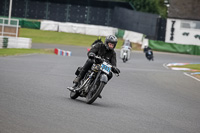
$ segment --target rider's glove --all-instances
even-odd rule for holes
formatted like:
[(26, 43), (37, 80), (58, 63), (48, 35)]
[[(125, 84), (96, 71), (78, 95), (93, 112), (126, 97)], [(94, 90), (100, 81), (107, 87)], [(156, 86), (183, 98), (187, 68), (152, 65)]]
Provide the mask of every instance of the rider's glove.
[(95, 58), (95, 63), (98, 64), (102, 63), (102, 59), (100, 58)]
[(94, 59), (95, 58), (95, 54), (91, 52), (90, 52), (88, 56), (90, 59)]
[(117, 67), (113, 66), (112, 69), (113, 72), (119, 74), (120, 72), (120, 71)]

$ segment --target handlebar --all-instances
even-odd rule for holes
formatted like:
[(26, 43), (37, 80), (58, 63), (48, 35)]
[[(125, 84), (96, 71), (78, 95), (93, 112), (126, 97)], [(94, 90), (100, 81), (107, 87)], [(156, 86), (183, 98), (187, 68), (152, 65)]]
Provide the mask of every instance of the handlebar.
[[(101, 60), (101, 63), (104, 61), (111, 65), (113, 67), (108, 61), (105, 60), (107, 59), (102, 58), (99, 56), (94, 56), (95, 63), (97, 61), (95, 59)], [(119, 73), (115, 73), (111, 70), (113, 69), (110, 70), (116, 75), (117, 78), (119, 75)]]
[[(105, 61), (105, 59), (100, 57), (101, 56), (94, 56), (94, 59), (96, 59), (100, 60), (101, 62)], [(95, 61), (96, 61), (97, 60), (95, 60)]]

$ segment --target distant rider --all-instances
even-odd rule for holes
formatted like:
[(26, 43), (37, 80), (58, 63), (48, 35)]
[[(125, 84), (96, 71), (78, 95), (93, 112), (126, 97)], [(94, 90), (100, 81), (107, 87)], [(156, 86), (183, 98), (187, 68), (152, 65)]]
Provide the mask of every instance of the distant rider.
[(130, 59), (131, 49), (132, 51), (132, 45), (130, 41), (129, 40), (125, 40), (122, 46), (120, 53), (120, 56), (123, 60), (124, 56), (124, 52), (128, 53), (127, 54), (127, 60)]
[(152, 49), (148, 46), (145, 46), (143, 50), (147, 59), (152, 59), (153, 61), (153, 53)]
[(127, 47), (129, 47), (127, 48), (131, 50), (132, 49), (132, 45), (130, 41), (129, 40), (125, 40), (122, 46), (122, 48)]

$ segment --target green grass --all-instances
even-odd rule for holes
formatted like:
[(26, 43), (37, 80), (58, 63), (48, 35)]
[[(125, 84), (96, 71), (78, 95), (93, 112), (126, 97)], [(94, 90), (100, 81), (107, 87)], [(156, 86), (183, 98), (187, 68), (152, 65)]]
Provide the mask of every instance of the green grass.
[[(170, 66), (173, 67), (184, 68), (188, 68), (194, 70), (198, 70), (194, 72), (200, 72), (200, 64), (186, 64), (188, 65), (174, 66)], [(196, 75), (192, 75), (195, 77), (199, 79), (200, 79), (200, 74), (194, 74)]]
[(188, 64), (186, 65), (176, 66), (172, 66), (172, 67), (185, 68), (190, 68), (191, 69), (200, 71), (200, 64)]
[[(32, 42), (35, 43), (39, 43), (56, 44), (72, 45), (81, 46), (86, 46), (90, 47), (93, 42), (99, 37), (97, 36), (85, 35), (81, 34), (67, 33), (61, 32), (49, 31), (45, 31), (36, 29), (32, 29), (22, 28), (20, 30), (20, 37), (32, 38)], [(123, 40), (122, 39), (118, 39), (118, 44), (116, 48), (120, 48), (123, 42)], [(102, 37), (103, 42), (105, 39), (105, 37)]]
[[(188, 68), (194, 70), (198, 70), (194, 72), (200, 72), (200, 64), (186, 64), (188, 65), (174, 66), (170, 66), (173, 67), (184, 68)], [(200, 79), (200, 74), (194, 74), (196, 75), (192, 75), (195, 77), (199, 79)], [(192, 72), (193, 72), (193, 71), (192, 70)]]
[(0, 56), (5, 56), (16, 55), (29, 54), (33, 53), (48, 54), (53, 54), (54, 53), (53, 49), (21, 49), (10, 48), (6, 49), (0, 49)]
[[(88, 35), (69, 33), (60, 32), (50, 31), (45, 31), (37, 29), (20, 28), (20, 37), (30, 38), (32, 39), (32, 43), (37, 43), (54, 44), (73, 45), (79, 46), (83, 46), (90, 47), (93, 42), (99, 37), (97, 36)], [(12, 49), (8, 48), (10, 49), (0, 49), (0, 56), (16, 55), (32, 53), (53, 53), (53, 50), (39, 49)], [(118, 45), (117, 43), (116, 49), (120, 49), (122, 45), (124, 40), (120, 38), (118, 40)], [(131, 44), (133, 45), (133, 50), (141, 50), (140, 47), (140, 45), (135, 44)], [(102, 41), (104, 42), (105, 38), (106, 37), (102, 37)]]

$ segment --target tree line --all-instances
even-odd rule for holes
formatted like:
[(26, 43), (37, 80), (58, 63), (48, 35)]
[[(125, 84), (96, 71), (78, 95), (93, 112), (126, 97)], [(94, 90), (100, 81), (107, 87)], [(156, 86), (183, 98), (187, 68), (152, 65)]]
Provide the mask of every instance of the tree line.
[(136, 11), (146, 12), (149, 13), (158, 14), (163, 18), (167, 18), (167, 6), (165, 5), (165, 1), (169, 1), (167, 0), (116, 0), (114, 1), (129, 2), (131, 4)]

